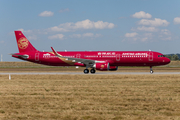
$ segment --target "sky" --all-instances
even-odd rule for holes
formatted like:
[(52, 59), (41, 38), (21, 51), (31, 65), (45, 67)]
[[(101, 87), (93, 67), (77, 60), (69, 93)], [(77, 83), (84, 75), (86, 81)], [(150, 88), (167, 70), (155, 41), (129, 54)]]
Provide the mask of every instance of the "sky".
[(159, 52), (165, 54), (175, 53), (180, 53), (180, 4), (180, 0), (75, 0), (4, 0), (0, 0), (0, 52), (3, 56), (3, 61), (19, 61), (16, 59), (11, 57), (10, 53), (19, 53), (14, 33), (15, 30), (21, 30), (35, 48), (41, 51), (51, 51), (51, 46), (58, 51), (99, 51), (146, 51), (150, 50)]

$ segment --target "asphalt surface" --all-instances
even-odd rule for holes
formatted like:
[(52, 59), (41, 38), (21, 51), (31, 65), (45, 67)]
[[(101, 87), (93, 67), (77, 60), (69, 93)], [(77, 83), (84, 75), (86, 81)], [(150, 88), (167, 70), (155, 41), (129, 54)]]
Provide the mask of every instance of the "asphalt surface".
[[(72, 75), (87, 75), (82, 72), (2, 72), (4, 73), (0, 73), (0, 75), (10, 75), (8, 74), (15, 75), (69, 75), (67, 74)], [(142, 75), (140, 74), (144, 75), (147, 74), (147, 75), (151, 73), (148, 72), (97, 72), (94, 74), (91, 75), (107, 75), (105, 74), (110, 75), (114, 75), (112, 74), (117, 75), (119, 74), (122, 75), (124, 74), (125, 75)], [(155, 72), (152, 74), (180, 74), (180, 72)], [(90, 72), (89, 75), (91, 74)]]

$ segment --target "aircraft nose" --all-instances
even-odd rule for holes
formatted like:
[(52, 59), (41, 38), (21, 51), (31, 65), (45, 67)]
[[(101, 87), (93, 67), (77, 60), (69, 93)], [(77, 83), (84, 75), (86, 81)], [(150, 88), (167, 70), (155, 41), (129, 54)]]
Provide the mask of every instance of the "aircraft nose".
[(167, 64), (168, 64), (172, 61), (168, 58), (165, 58), (164, 62)]

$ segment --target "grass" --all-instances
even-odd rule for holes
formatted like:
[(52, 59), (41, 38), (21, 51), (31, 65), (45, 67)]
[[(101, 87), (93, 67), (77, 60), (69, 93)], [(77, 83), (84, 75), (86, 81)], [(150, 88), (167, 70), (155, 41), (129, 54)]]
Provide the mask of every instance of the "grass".
[(124, 119), (155, 119), (159, 120), (166, 119), (180, 119), (180, 75), (12, 75), (12, 80), (8, 80), (8, 75), (0, 75), (0, 119), (62, 119), (67, 120), (72, 119), (77, 120), (81, 119), (90, 120), (98, 120), (111, 119), (115, 120)]

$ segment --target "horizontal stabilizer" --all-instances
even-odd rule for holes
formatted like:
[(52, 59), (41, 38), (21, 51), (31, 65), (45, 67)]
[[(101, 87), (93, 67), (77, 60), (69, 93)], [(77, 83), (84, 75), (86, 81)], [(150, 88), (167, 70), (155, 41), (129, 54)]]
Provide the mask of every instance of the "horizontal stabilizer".
[(25, 55), (13, 54), (9, 54), (13, 56), (21, 57), (25, 59), (29, 58), (29, 55)]

